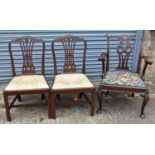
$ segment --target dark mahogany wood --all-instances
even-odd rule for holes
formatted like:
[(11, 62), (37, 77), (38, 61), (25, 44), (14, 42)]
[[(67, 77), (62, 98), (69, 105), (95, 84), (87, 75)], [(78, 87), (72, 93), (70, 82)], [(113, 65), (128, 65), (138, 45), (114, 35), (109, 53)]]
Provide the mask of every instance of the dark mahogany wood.
[[(58, 73), (59, 74), (57, 66), (56, 53), (55, 44), (57, 43), (61, 43), (64, 51), (65, 58), (65, 62), (63, 66), (63, 73), (75, 73), (76, 71), (76, 67), (74, 59), (75, 53), (75, 48), (77, 43), (82, 43), (83, 45), (83, 50), (82, 48), (83, 53), (81, 53), (83, 58), (82, 62), (82, 73), (85, 74), (86, 53), (87, 44), (86, 40), (83, 39), (79, 37), (70, 35), (67, 35), (54, 40), (53, 40), (51, 45), (53, 57), (54, 67), (54, 71), (55, 77)], [(87, 101), (91, 104), (91, 110), (90, 115), (92, 116), (94, 115), (95, 105), (95, 93), (96, 95), (95, 87), (91, 88), (65, 89), (53, 90), (49, 93), (51, 93), (51, 100), (50, 98), (51, 104), (50, 111), (49, 115), (52, 117), (53, 115), (56, 119), (55, 108), (55, 107), (57, 99), (58, 99), (60, 103), (60, 100), (63, 106), (63, 102), (64, 102), (64, 105), (69, 104), (69, 105), (72, 104), (82, 103), (81, 99), (83, 95)], [(60, 94), (65, 94), (63, 95), (72, 94), (72, 99), (68, 100), (69, 101), (63, 101), (62, 102)], [(91, 97), (90, 100), (87, 95), (89, 93)]]
[(117, 69), (129, 69), (128, 64), (129, 57), (132, 51), (132, 48), (130, 43), (131, 39), (127, 37), (118, 37), (118, 38), (120, 42), (117, 48), (118, 58), (119, 56), (119, 61)]
[[(152, 65), (153, 63), (153, 62), (150, 57), (146, 56), (142, 56), (140, 57), (144, 59), (144, 66), (142, 70), (142, 74), (141, 77), (145, 82), (145, 73), (148, 65)], [(140, 65), (139, 64), (139, 66), (140, 66)], [(139, 67), (139, 69), (140, 69), (140, 68)]]
[(54, 72), (56, 76), (58, 73), (57, 62), (56, 58), (55, 45), (57, 43), (62, 43), (64, 51), (65, 59), (65, 63), (63, 67), (64, 74), (65, 73), (77, 72), (76, 71), (76, 66), (74, 60), (74, 54), (76, 43), (80, 42), (83, 43), (83, 51), (82, 56), (83, 54), (83, 60), (82, 73), (85, 73), (85, 69), (86, 55), (86, 51), (87, 45), (86, 40), (83, 39), (76, 36), (69, 35), (62, 37), (61, 37), (52, 41), (52, 45), (51, 45), (53, 57), (54, 65)]
[(14, 62), (13, 52), (12, 47), (13, 44), (18, 44), (19, 47), (22, 53), (23, 60), (22, 73), (23, 75), (30, 74), (35, 74), (35, 69), (32, 58), (33, 53), (34, 49), (35, 43), (40, 43), (42, 47), (41, 47), (42, 52), (41, 69), (41, 74), (45, 75), (45, 67), (44, 67), (45, 65), (44, 60), (45, 62), (44, 58), (45, 54), (45, 42), (43, 40), (29, 36), (23, 36), (25, 37), (20, 37), (14, 40), (10, 41), (8, 46), (10, 55), (12, 71), (12, 75), (15, 76), (16, 76), (16, 70)]
[(102, 80), (104, 76), (103, 75), (107, 74), (106, 73), (107, 68), (106, 70), (106, 65), (105, 60), (107, 63), (107, 52), (103, 52), (105, 53), (102, 53), (100, 57), (98, 59), (99, 61), (103, 61), (102, 62)]
[[(145, 107), (147, 104), (149, 100), (149, 92), (148, 88), (144, 87), (144, 88), (124, 86), (112, 85), (108, 85), (101, 82), (99, 85), (97, 93), (98, 103), (99, 101), (99, 106), (97, 112), (98, 114), (102, 113), (102, 94), (111, 91), (118, 91), (123, 92), (121, 91), (133, 93), (132, 94), (133, 97), (134, 95), (134, 93), (138, 93), (144, 98), (143, 101), (140, 114), (140, 117), (143, 118), (145, 117), (144, 112)], [(118, 67), (115, 69), (129, 70), (128, 63), (129, 57), (132, 52), (132, 48), (131, 41), (136, 38), (125, 36), (117, 36), (114, 38), (118, 40), (118, 42), (117, 51), (119, 60)], [(101, 77), (104, 77), (109, 70), (109, 55), (110, 49), (109, 44), (110, 40), (110, 36), (106, 35), (107, 39), (107, 51), (102, 53), (98, 60), (101, 61), (102, 61), (102, 73), (105, 75)], [(145, 72), (148, 65), (152, 65), (153, 62), (147, 57), (142, 56), (140, 55), (139, 59), (144, 58), (144, 63), (145, 61), (144, 67), (142, 71), (142, 75), (138, 75), (144, 80)], [(140, 68), (140, 64), (138, 64), (137, 69), (137, 73), (139, 73)], [(140, 60), (139, 63), (141, 62)], [(141, 49), (142, 51), (142, 48)]]
[[(45, 44), (43, 40), (39, 39), (29, 36), (23, 36), (25, 37), (20, 37), (12, 41), (10, 41), (8, 46), (10, 55), (12, 70), (12, 75), (13, 77), (16, 76), (16, 68), (15, 68), (13, 52), (14, 52), (12, 48), (13, 44), (19, 45), (17, 46), (19, 47), (23, 57), (22, 75), (31, 75), (35, 74), (35, 66), (34, 66), (32, 57), (34, 50), (35, 43), (37, 43), (41, 44), (42, 57), (41, 60), (41, 74), (44, 75), (45, 75), (45, 70), (44, 68), (45, 64), (44, 65), (45, 59)], [(44, 98), (45, 100), (45, 94), (47, 94), (49, 101), (49, 89), (43, 89), (37, 90), (39, 89), (33, 89), (35, 90), (29, 89), (31, 90), (25, 90), (15, 91), (17, 90), (12, 91), (8, 91), (4, 90), (3, 92), (4, 100), (6, 111), (6, 116), (8, 121), (11, 121), (11, 118), (10, 111), (12, 107), (15, 107), (14, 103), (18, 98), (18, 101), (22, 101), (21, 95), (42, 94), (41, 95), (43, 100)], [(8, 97), (10, 96), (15, 96), (13, 100), (9, 103)], [(49, 103), (48, 104), (49, 106)], [(49, 116), (50, 118), (50, 115)]]

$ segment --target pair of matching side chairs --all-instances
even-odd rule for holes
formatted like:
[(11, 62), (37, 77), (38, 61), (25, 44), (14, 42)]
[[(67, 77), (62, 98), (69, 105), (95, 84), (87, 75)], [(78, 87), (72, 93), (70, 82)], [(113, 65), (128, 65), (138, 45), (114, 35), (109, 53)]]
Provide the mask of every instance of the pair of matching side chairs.
[[(90, 113), (93, 117), (95, 108), (95, 99), (96, 93), (94, 85), (91, 83), (85, 74), (86, 52), (87, 44), (85, 40), (75, 36), (71, 36), (67, 35), (58, 39), (53, 40), (51, 46), (53, 57), (54, 69), (54, 73), (55, 77), (52, 86), (49, 86), (46, 80), (45, 75), (45, 43), (43, 40), (28, 36), (18, 38), (10, 42), (9, 43), (9, 50), (11, 62), (13, 79), (12, 79), (4, 90), (3, 92), (4, 100), (6, 111), (6, 116), (8, 121), (11, 121), (11, 117), (10, 112), (11, 108), (23, 105), (21, 104), (15, 104), (17, 99), (20, 103), (22, 100), (22, 95), (39, 94), (41, 95), (41, 99), (46, 101), (48, 105), (48, 118), (56, 118), (55, 109), (55, 104), (62, 102), (64, 106), (65, 105), (70, 103), (74, 103), (76, 104), (80, 102), (81, 104), (87, 100), (91, 106)], [(57, 60), (59, 60), (57, 54), (61, 51), (64, 56), (64, 65), (62, 65), (61, 74), (58, 70), (58, 64)], [(74, 57), (77, 50), (79, 52), (77, 56), (82, 55), (81, 60), (82, 61), (81, 68), (81, 73), (79, 67), (77, 70), (75, 63)], [(40, 69), (36, 69), (37, 65), (35, 65), (36, 58), (34, 53), (40, 53), (41, 55)], [(21, 70), (17, 69), (16, 62), (18, 58), (21, 62)], [(69, 98), (63, 102), (62, 97), (67, 96), (69, 93)], [(9, 96), (14, 96), (13, 100), (9, 103)], [(17, 51), (22, 55), (18, 57), (15, 57)], [(89, 93), (91, 96), (91, 101), (88, 97)], [(84, 96), (86, 100), (83, 100)]]
[[(65, 36), (59, 38), (52, 41), (51, 48), (53, 57), (54, 69), (54, 75), (55, 75), (53, 83), (50, 88), (45, 78), (45, 43), (43, 40), (32, 37), (24, 37), (18, 38), (14, 40), (9, 43), (9, 50), (11, 61), (13, 78), (3, 92), (6, 111), (7, 120), (11, 122), (10, 109), (13, 107), (19, 105), (13, 105), (18, 98), (18, 101), (22, 101), (21, 95), (36, 94), (41, 94), (41, 99), (48, 102), (48, 118), (56, 118), (55, 106), (58, 102), (60, 106), (61, 105), (67, 105), (81, 103), (81, 104), (87, 100), (91, 106), (90, 115), (94, 116), (95, 104), (95, 99), (96, 93), (94, 85), (90, 81), (85, 74), (86, 54), (87, 43), (85, 40), (75, 36)], [(147, 66), (152, 64), (152, 61), (149, 60), (147, 56), (140, 56), (139, 59), (144, 58), (145, 64), (142, 73), (142, 77), (138, 73), (140, 69), (140, 60), (137, 66), (137, 73), (135, 73), (128, 70), (132, 69), (128, 66), (128, 61), (130, 57), (133, 52), (133, 42), (134, 38), (127, 36), (119, 36), (112, 40), (113, 42), (117, 42), (116, 47), (111, 47), (117, 51), (115, 51), (118, 56), (118, 66), (116, 70), (110, 71), (109, 68), (111, 51), (110, 42), (111, 38), (107, 35), (106, 39), (107, 43), (107, 52), (102, 53), (99, 59), (102, 63), (103, 71), (103, 79), (98, 88), (97, 95), (99, 106), (97, 112), (98, 114), (102, 113), (102, 94), (105, 93), (107, 94), (111, 91), (117, 91), (130, 92), (133, 97), (135, 92), (141, 94), (144, 98), (141, 109), (140, 117), (143, 118), (145, 117), (144, 113), (144, 109), (149, 99), (149, 91), (146, 87), (144, 83), (144, 77)], [(13, 52), (13, 44), (15, 44), (15, 52), (17, 49), (18, 44), (22, 54), (23, 65), (22, 66), (22, 75), (17, 75), (14, 61)], [(41, 62), (41, 72), (39, 75), (36, 71), (33, 61), (33, 53), (38, 51), (39, 49), (42, 53)], [(75, 65), (76, 60), (76, 56), (82, 61), (81, 65)], [(12, 102), (10, 104), (8, 98), (10, 96), (15, 96)], [(40, 44), (40, 49), (33, 48), (34, 46)], [(64, 56), (64, 61), (59, 58), (60, 54)], [(82, 54), (81, 58), (78, 57)], [(81, 66), (80, 70), (79, 66)]]

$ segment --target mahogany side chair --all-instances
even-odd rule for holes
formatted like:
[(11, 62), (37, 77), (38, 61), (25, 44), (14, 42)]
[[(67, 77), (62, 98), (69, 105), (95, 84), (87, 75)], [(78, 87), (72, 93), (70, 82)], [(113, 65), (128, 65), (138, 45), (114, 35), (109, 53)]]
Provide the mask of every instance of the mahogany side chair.
[[(15, 40), (10, 41), (8, 46), (9, 50), (10, 57), (12, 70), (12, 79), (6, 87), (3, 92), (5, 106), (6, 112), (6, 116), (8, 121), (11, 121), (11, 117), (10, 112), (11, 108), (19, 106), (22, 106), (22, 104), (14, 104), (17, 99), (19, 100), (17, 101), (22, 101), (22, 99), (21, 95), (40, 94), (41, 94), (41, 99), (47, 101), (45, 93), (48, 97), (49, 91), (49, 87), (47, 82), (45, 78), (45, 44), (43, 40), (39, 39), (29, 36), (23, 36), (25, 37), (20, 37), (15, 39)], [(40, 68), (40, 73), (37, 74), (35, 69), (33, 55), (38, 52), (42, 53), (41, 54), (40, 63), (41, 70)], [(15, 63), (17, 58), (14, 58), (17, 52), (17, 50), (20, 56), (18, 57), (19, 61), (23, 61), (21, 63), (20, 70), (17, 71), (16, 63)], [(10, 96), (14, 96), (14, 98), (9, 104), (9, 100), (8, 97)]]
[[(83, 39), (79, 37), (70, 35), (66, 35), (68, 36), (63, 36), (57, 39), (53, 40), (51, 45), (53, 57), (54, 67), (54, 74), (55, 76), (53, 84), (51, 88), (51, 106), (50, 110), (51, 112), (50, 116), (53, 118), (56, 118), (55, 110), (55, 106), (56, 104), (67, 105), (82, 104), (87, 101), (86, 100), (90, 103), (91, 107), (90, 114), (92, 116), (94, 115), (95, 103), (95, 97), (96, 93), (94, 85), (91, 82), (86, 75), (85, 71), (86, 69), (86, 54), (87, 44), (86, 40)], [(58, 51), (59, 52), (64, 56), (64, 60), (59, 61), (58, 59), (60, 59), (57, 55)], [(77, 58), (81, 63), (81, 67), (79, 70), (79, 64), (77, 67), (76, 63)], [(70, 96), (67, 100), (63, 97), (68, 95), (70, 95)], [(62, 69), (60, 69), (60, 62), (62, 65)], [(91, 97), (88, 96), (89, 93)]]
[[(133, 41), (135, 38), (127, 36), (110, 36), (106, 35), (107, 41), (107, 52), (102, 53), (100, 57), (99, 58), (100, 61), (102, 61), (103, 73), (104, 74), (103, 79), (99, 85), (97, 95), (98, 97), (99, 107), (97, 111), (98, 114), (102, 113), (102, 97), (103, 93), (108, 94), (108, 92), (112, 91), (125, 92), (130, 92), (133, 97), (135, 92), (139, 94), (143, 97), (143, 101), (140, 114), (140, 117), (143, 118), (145, 117), (144, 113), (144, 109), (147, 104), (149, 100), (149, 91), (147, 87), (145, 86), (144, 79), (145, 73), (147, 66), (152, 64), (153, 62), (149, 60), (149, 58), (141, 56), (139, 56), (139, 60), (144, 57), (144, 62), (145, 62), (143, 70), (141, 76), (139, 73), (140, 67), (139, 69), (140, 64), (140, 60), (138, 65), (137, 66), (137, 72), (133, 73), (130, 69), (132, 68), (128, 66), (128, 61), (130, 56), (133, 51)], [(116, 69), (112, 70), (109, 69), (110, 59), (110, 51), (112, 52), (112, 50), (110, 50), (110, 45), (110, 41), (113, 41), (118, 42), (115, 48), (115, 50), (118, 57), (118, 65)], [(112, 48), (114, 48), (115, 47), (111, 47)]]

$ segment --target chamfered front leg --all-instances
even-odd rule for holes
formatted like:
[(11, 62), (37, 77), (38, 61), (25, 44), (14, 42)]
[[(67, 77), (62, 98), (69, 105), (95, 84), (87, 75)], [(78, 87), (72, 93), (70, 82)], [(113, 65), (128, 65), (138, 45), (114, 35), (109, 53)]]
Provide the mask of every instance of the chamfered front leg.
[(98, 113), (96, 114), (101, 114), (102, 112), (102, 87), (99, 87), (97, 93), (97, 97), (99, 106), (96, 112)]
[(52, 117), (52, 108), (51, 103), (52, 105), (51, 101), (52, 103), (52, 98), (51, 93), (52, 92), (48, 93), (48, 118), (51, 119)]
[(141, 109), (140, 117), (143, 118), (145, 118), (144, 110), (146, 105), (148, 104), (149, 98), (149, 92), (148, 91), (143, 95), (142, 96), (144, 97)]
[(51, 104), (52, 114), (52, 118), (55, 119), (56, 119), (55, 104), (56, 106), (56, 94), (52, 94), (51, 97)]
[(11, 121), (10, 109), (9, 106), (8, 95), (4, 92), (3, 91), (4, 101), (6, 112), (7, 121)]
[(95, 88), (91, 93), (91, 116), (94, 116), (95, 106), (96, 103), (95, 100), (96, 93)]
[(48, 95), (48, 118), (51, 119), (51, 118), (55, 119), (56, 118), (55, 111), (55, 107), (56, 95), (51, 92), (49, 92)]

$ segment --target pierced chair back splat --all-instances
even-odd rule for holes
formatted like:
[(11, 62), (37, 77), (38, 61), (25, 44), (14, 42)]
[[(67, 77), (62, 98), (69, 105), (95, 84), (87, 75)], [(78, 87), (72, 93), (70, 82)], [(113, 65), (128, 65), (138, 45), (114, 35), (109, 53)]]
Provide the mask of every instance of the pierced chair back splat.
[[(49, 87), (46, 81), (45, 76), (45, 59), (45, 44), (43, 40), (39, 39), (29, 36), (23, 36), (25, 37), (20, 37), (16, 39), (9, 42), (9, 51), (11, 63), (12, 70), (12, 74), (13, 78), (12, 79), (4, 90), (3, 93), (7, 119), (9, 121), (11, 121), (10, 109), (13, 107), (17, 106), (21, 106), (21, 104), (16, 105), (14, 104), (17, 99), (19, 100), (17, 101), (22, 101), (21, 95), (37, 94), (41, 94), (41, 96), (42, 100), (46, 99), (45, 94), (49, 95)], [(40, 52), (41, 54), (41, 60), (40, 64), (41, 68), (41, 72), (38, 76), (36, 73), (35, 66), (33, 60), (33, 53), (35, 52)], [(9, 103), (8, 96), (15, 96), (12, 102)], [(19, 66), (18, 65), (18, 70), (16, 66), (20, 61), (21, 65), (21, 70)], [(19, 62), (15, 62), (18, 59)]]

